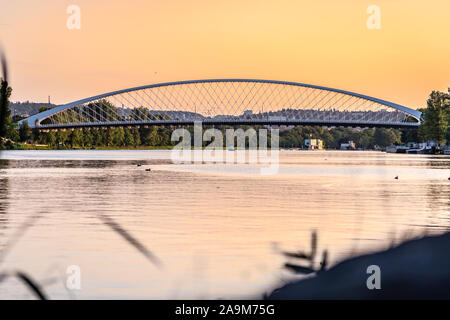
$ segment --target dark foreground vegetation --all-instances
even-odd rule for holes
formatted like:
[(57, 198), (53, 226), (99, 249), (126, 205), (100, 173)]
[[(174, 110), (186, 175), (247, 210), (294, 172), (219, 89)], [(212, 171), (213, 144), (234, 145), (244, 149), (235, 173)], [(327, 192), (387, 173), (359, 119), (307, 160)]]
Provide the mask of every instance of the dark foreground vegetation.
[[(450, 299), (450, 258), (448, 254), (450, 247), (450, 232), (440, 236), (431, 236), (408, 241), (384, 251), (350, 258), (325, 271), (318, 271), (315, 276), (307, 279), (295, 281), (287, 284), (269, 294), (266, 298), (271, 299), (295, 300), (300, 299), (442, 299)], [(372, 273), (367, 271), (369, 266), (375, 266), (380, 267), (380, 289), (368, 289), (367, 282), (371, 282)]]

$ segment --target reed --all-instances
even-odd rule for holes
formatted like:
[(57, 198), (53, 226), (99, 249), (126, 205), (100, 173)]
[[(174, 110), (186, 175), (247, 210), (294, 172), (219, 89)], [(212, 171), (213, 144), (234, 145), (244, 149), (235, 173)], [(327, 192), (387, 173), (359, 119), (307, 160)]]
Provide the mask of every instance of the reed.
[(111, 218), (104, 215), (100, 215), (99, 217), (102, 222), (109, 227), (115, 232), (121, 236), (126, 242), (135, 248), (145, 257), (152, 263), (158, 267), (162, 267), (162, 261), (157, 257), (147, 248), (139, 241), (120, 225)]

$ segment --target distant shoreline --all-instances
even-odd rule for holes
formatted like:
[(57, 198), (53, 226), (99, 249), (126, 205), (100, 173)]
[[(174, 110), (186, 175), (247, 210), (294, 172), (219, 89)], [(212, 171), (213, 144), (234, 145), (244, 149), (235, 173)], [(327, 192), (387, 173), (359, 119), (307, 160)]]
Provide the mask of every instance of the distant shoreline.
[[(65, 148), (66, 147), (56, 148), (48, 145), (38, 144), (25, 144), (19, 143), (15, 149), (6, 149), (9, 150), (74, 150), (72, 151), (79, 150), (171, 150), (175, 147), (173, 146), (115, 146), (106, 147), (106, 146), (86, 148), (79, 147), (69, 148), (71, 147)], [(279, 148), (279, 151), (375, 151), (384, 152), (383, 150), (369, 149), (356, 149), (352, 150), (332, 149), (326, 149), (326, 148), (318, 150), (307, 149), (297, 148)], [(200, 150), (229, 150), (224, 147), (220, 148), (210, 149), (203, 148)], [(192, 147), (191, 150), (195, 150), (197, 148)], [(236, 147), (235, 149), (236, 151), (241, 150)], [(248, 148), (244, 150), (249, 150)]]

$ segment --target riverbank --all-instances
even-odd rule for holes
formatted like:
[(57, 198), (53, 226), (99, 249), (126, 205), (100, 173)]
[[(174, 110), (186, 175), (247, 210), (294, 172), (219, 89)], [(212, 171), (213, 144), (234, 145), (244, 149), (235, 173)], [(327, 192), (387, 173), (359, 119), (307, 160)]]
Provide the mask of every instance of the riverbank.
[[(301, 299), (450, 299), (450, 258), (448, 254), (450, 246), (450, 232), (440, 236), (433, 236), (407, 241), (393, 248), (384, 251), (352, 258), (346, 260), (326, 271), (320, 272), (314, 277), (289, 283), (273, 291), (267, 298), (272, 299), (294, 300)], [(368, 271), (369, 266), (379, 266), (380, 288), (369, 290), (367, 284), (372, 282), (374, 271)]]
[(73, 147), (67, 146), (55, 147), (47, 145), (41, 144), (13, 143), (1, 150), (169, 150), (173, 148), (173, 146), (113, 146), (91, 147), (85, 147), (87, 148), (79, 147)]

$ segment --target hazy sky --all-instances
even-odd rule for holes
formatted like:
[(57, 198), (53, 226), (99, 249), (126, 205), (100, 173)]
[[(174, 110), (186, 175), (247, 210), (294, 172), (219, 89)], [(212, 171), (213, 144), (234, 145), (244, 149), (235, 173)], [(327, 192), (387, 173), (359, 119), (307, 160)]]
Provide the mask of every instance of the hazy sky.
[[(445, 90), (450, 84), (450, 0), (324, 0), (320, 1), (286, 0), (155, 0), (151, 1), (137, 0), (0, 0), (0, 40), (8, 56), (13, 92), (12, 101), (45, 101), (50, 94), (54, 103), (62, 103), (118, 89), (166, 81), (208, 78), (253, 78), (294, 81), (328, 86), (363, 93), (413, 107), (423, 106), (432, 89)], [(368, 30), (366, 23), (369, 15), (365, 10), (373, 3), (381, 8), (381, 30)], [(69, 30), (66, 25), (69, 15), (65, 10), (73, 3), (81, 8), (81, 30)]]

